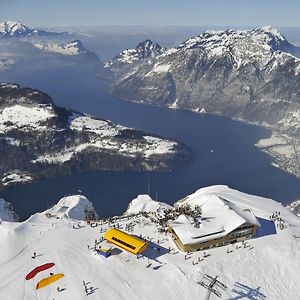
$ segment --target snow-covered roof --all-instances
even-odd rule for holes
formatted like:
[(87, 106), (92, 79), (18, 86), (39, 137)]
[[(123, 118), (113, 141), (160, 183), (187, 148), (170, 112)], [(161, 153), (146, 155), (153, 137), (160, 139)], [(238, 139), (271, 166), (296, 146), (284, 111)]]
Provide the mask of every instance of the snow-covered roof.
[(172, 228), (183, 244), (192, 244), (206, 241), (211, 239), (220, 238), (226, 235), (243, 224), (247, 223), (259, 226), (259, 223), (255, 216), (250, 209), (242, 209), (228, 200), (216, 195), (200, 196), (197, 192), (187, 197), (184, 201), (178, 203), (179, 206), (188, 204), (192, 208), (199, 206), (202, 212), (201, 218), (197, 218), (196, 220), (192, 220), (181, 215), (175, 220), (169, 223)]

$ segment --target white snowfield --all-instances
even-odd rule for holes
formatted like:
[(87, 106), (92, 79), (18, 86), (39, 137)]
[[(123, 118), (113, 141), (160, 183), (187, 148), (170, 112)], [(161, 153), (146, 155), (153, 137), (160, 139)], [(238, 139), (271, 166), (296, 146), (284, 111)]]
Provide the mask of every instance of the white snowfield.
[(42, 123), (56, 116), (53, 110), (53, 106), (41, 105), (30, 106), (20, 105), (13, 105), (15, 106), (6, 107), (0, 111), (0, 133), (4, 133), (12, 129), (17, 129), (21, 131), (36, 130), (46, 130), (48, 126), (42, 125)]
[(25, 183), (33, 181), (33, 177), (19, 170), (13, 170), (9, 172), (4, 174), (4, 176), (2, 179), (2, 183), (4, 186), (8, 186), (17, 183)]
[(48, 43), (46, 42), (33, 44), (35, 45), (33, 46), (45, 52), (48, 52), (55, 53), (67, 56), (75, 56), (81, 54), (87, 53), (88, 51), (84, 48), (82, 44), (79, 40), (76, 40), (71, 42), (62, 44), (54, 43)]
[(80, 131), (87, 130), (95, 133), (103, 137), (111, 137), (116, 136), (119, 132), (120, 130), (125, 129), (126, 129), (126, 127), (119, 125), (114, 125), (106, 120), (94, 119), (86, 115), (81, 115), (73, 114), (73, 116), (69, 119), (70, 127), (71, 129)]
[(156, 74), (163, 73), (167, 73), (169, 70), (171, 66), (172, 65), (166, 64), (162, 64), (156, 63), (151, 71), (144, 76), (148, 77), (151, 76), (155, 76)]
[[(251, 209), (260, 222), (261, 229), (257, 237), (248, 241), (249, 248), (232, 245), (193, 253), (184, 258), (185, 254), (177, 250), (171, 236), (158, 232), (158, 225), (152, 221), (157, 215), (151, 210), (162, 207), (145, 196), (138, 197), (131, 202), (129, 209), (133, 212), (141, 210), (150, 211), (151, 218), (140, 215), (115, 217), (115, 221), (121, 229), (138, 236), (148, 237), (151, 241), (150, 246), (139, 258), (123, 250), (113, 247), (112, 254), (108, 259), (98, 255), (91, 249), (109, 227), (107, 220), (102, 220), (97, 227), (88, 225), (85, 221), (77, 221), (71, 218), (82, 217), (79, 209), (84, 209), (87, 200), (81, 196), (66, 197), (48, 212), (34, 214), (29, 220), (21, 223), (2, 222), (0, 226), (0, 300), (23, 299), (57, 300), (108, 299), (206, 299), (206, 289), (197, 283), (206, 274), (216, 277), (228, 287), (222, 294), (221, 299), (252, 299), (295, 300), (300, 298), (300, 279), (297, 272), (300, 268), (299, 252), (300, 248), (300, 219), (278, 203), (272, 200), (242, 193), (224, 186), (213, 186), (198, 190), (194, 205), (205, 198), (209, 202), (210, 197), (220, 197), (226, 199), (242, 209)], [(35, 287), (38, 281), (50, 275), (50, 272), (64, 274), (64, 278), (36, 291)], [(48, 262), (55, 262), (55, 267), (39, 273), (32, 279), (26, 282), (25, 277), (33, 268)], [(286, 226), (282, 231), (268, 218), (273, 212), (279, 212)], [(83, 281), (93, 293), (87, 296), (84, 288)], [(220, 299), (212, 294), (211, 299)], [(30, 258), (36, 251), (36, 258)], [(57, 291), (58, 286), (62, 291)]]
[(148, 157), (152, 155), (159, 154), (172, 153), (173, 151), (173, 149), (176, 144), (176, 142), (161, 139), (161, 138), (149, 136), (145, 136), (143, 137), (147, 142), (147, 146), (144, 152), (145, 157)]

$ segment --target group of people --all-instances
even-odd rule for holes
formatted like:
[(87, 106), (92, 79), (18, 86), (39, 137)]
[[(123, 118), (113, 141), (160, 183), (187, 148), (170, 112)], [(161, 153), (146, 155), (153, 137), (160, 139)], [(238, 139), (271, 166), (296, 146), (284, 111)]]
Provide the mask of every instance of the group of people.
[(274, 222), (275, 223), (277, 228), (281, 230), (282, 230), (286, 227), (285, 223), (280, 214), (280, 211), (275, 211), (277, 212), (272, 213), (272, 215), (270, 215), (270, 220)]

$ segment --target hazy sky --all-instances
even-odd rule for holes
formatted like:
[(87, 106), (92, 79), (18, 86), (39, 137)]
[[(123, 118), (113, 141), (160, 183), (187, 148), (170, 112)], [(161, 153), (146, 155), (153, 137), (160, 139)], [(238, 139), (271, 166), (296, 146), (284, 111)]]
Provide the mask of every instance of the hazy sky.
[(92, 26), (105, 25), (221, 25), (243, 26), (252, 25), (295, 26), (300, 26), (300, 0), (201, 0), (0, 0), (0, 15), (1, 21), (12, 20), (19, 20), (31, 26), (82, 25)]

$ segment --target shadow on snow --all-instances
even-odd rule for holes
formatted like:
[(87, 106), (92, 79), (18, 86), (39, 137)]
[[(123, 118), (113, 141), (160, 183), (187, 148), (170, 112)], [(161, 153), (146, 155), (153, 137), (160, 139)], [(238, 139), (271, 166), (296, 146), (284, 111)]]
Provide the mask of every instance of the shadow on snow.
[(245, 299), (256, 300), (262, 300), (266, 299), (266, 296), (261, 292), (260, 291), (260, 287), (255, 288), (255, 289), (243, 284), (239, 283), (240, 282), (235, 282), (234, 287), (232, 290), (234, 294), (236, 294), (237, 295), (233, 298), (228, 299), (231, 300)]
[(261, 227), (259, 228), (258, 229), (256, 234), (254, 238), (257, 238), (270, 235), (278, 233), (276, 231), (276, 227), (274, 222), (270, 220), (265, 219), (258, 217), (257, 216), (257, 220), (259, 221)]

